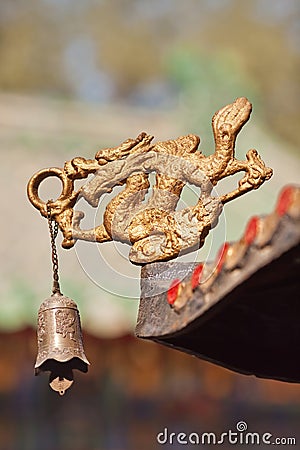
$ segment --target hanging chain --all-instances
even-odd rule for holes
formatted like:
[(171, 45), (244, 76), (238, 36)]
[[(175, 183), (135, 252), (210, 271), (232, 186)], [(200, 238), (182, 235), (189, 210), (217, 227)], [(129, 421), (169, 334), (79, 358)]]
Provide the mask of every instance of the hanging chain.
[[(51, 203), (50, 199), (47, 203), (47, 217), (50, 235), (51, 247), (52, 252), (51, 254), (52, 258), (53, 278), (53, 286), (52, 290), (53, 294), (58, 293), (60, 293), (59, 277), (58, 270), (58, 258), (55, 240), (57, 236), (58, 232), (58, 224), (53, 219), (51, 216), (51, 208), (50, 203)], [(54, 221), (54, 225), (53, 226), (53, 221)]]

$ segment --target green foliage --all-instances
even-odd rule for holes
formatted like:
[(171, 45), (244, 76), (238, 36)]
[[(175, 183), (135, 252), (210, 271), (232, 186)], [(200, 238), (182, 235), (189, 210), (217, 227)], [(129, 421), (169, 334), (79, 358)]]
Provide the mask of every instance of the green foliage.
[(256, 103), (257, 108), (258, 96), (255, 87), (249, 78), (244, 74), (237, 58), (231, 53), (223, 53), (211, 55), (207, 53), (200, 52), (196, 49), (188, 48), (175, 49), (171, 54), (166, 65), (166, 69), (170, 79), (176, 85), (179, 92), (181, 104), (184, 103), (184, 113), (185, 115), (183, 127), (189, 131), (198, 134), (200, 129), (201, 136), (206, 140), (212, 141), (212, 135), (210, 123), (212, 115), (220, 106), (230, 103), (236, 98), (240, 96), (246, 96)]
[[(126, 100), (139, 87), (158, 80), (171, 80), (179, 87), (181, 96), (188, 107), (198, 106), (192, 129), (197, 121), (200, 108), (205, 109), (208, 114), (224, 103), (240, 95), (247, 95), (257, 103), (259, 98), (264, 111), (264, 116), (273, 130), (287, 140), (299, 145), (299, 66), (300, 58), (298, 46), (300, 3), (281, 0), (242, 2), (238, 0), (216, 1), (194, 1), (151, 2), (131, 0), (95, 1), (15, 0), (2, 0), (0, 4), (0, 90), (33, 92), (66, 97), (76, 96), (81, 89), (75, 84), (84, 83), (84, 90), (90, 89), (89, 98), (93, 98), (93, 92), (106, 92), (109, 86), (94, 86), (105, 81), (113, 87), (111, 97), (117, 100)], [(69, 66), (66, 61), (70, 47), (76, 40), (90, 42), (92, 48), (90, 65), (85, 61)], [(75, 51), (73, 58), (81, 59)], [(81, 74), (76, 73), (79, 65)]]
[(11, 281), (8, 289), (3, 296), (1, 304), (0, 328), (6, 330), (13, 328), (23, 327), (24, 324), (33, 325), (37, 313), (36, 308), (38, 301), (36, 292), (29, 283), (28, 281), (20, 277), (14, 277)]

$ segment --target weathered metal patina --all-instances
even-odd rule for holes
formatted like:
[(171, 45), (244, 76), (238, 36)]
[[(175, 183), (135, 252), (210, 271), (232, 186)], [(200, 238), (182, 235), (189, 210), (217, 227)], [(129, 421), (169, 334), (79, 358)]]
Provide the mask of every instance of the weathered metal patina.
[(194, 263), (158, 262), (144, 266), (141, 275), (141, 296), (136, 331), (137, 337), (151, 340), (186, 352), (242, 373), (292, 382), (300, 382), (300, 363), (296, 353), (300, 345), (299, 319), (300, 313), (299, 293), (300, 289), (300, 186), (287, 186), (281, 193), (275, 209), (270, 215), (251, 218), (240, 240), (222, 246), (216, 260), (204, 264)]
[[(60, 177), (63, 187), (60, 197), (51, 203), (52, 218), (57, 222), (64, 236), (62, 244), (64, 248), (71, 248), (78, 239), (97, 242), (115, 240), (132, 244), (129, 258), (133, 263), (140, 264), (171, 259), (183, 252), (188, 252), (202, 246), (208, 233), (217, 223), (224, 204), (237, 197), (258, 187), (272, 176), (272, 170), (266, 167), (255, 149), (247, 151), (245, 162), (235, 159), (235, 143), (237, 135), (250, 116), (252, 105), (246, 98), (242, 97), (218, 111), (212, 118), (212, 125), (215, 143), (215, 153), (206, 157), (198, 148), (201, 139), (195, 135), (182, 136), (174, 140), (152, 143), (153, 137), (143, 132), (135, 139), (128, 139), (119, 146), (98, 151), (94, 159), (88, 160), (79, 156), (65, 163), (64, 169), (50, 168), (39, 171), (30, 180), (28, 186), (28, 196), (33, 205), (46, 217), (47, 213), (46, 203), (39, 198), (38, 191), (40, 183), (45, 179), (52, 176)], [(124, 190), (114, 197), (106, 208), (102, 224), (90, 230), (82, 230), (79, 225), (85, 213), (73, 210), (77, 201), (83, 197), (92, 207), (97, 207), (101, 197), (118, 185), (125, 185)], [(186, 183), (200, 187), (201, 192), (197, 204), (178, 211), (176, 209), (182, 190)], [(218, 196), (214, 189), (219, 181), (240, 171), (245, 173), (237, 188), (227, 194)], [(93, 179), (89, 180), (76, 191), (74, 187), (74, 180), (87, 178), (89, 174), (94, 174)], [(148, 199), (144, 201), (150, 187), (149, 175), (153, 171), (156, 175), (156, 183)]]
[[(128, 243), (131, 247), (129, 258), (133, 263), (142, 265), (142, 290), (136, 335), (175, 347), (240, 371), (266, 376), (295, 379), (294, 369), (279, 372), (273, 371), (273, 359), (265, 368), (263, 356), (255, 359), (260, 340), (264, 338), (264, 326), (269, 324), (269, 317), (265, 322), (263, 310), (265, 303), (264, 288), (265, 266), (285, 257), (285, 252), (291, 251), (290, 260), (293, 265), (295, 260), (290, 230), (294, 227), (293, 222), (281, 232), (280, 224), (287, 216), (252, 220), (240, 243), (223, 245), (216, 264), (182, 264), (168, 261), (202, 246), (210, 230), (217, 224), (224, 204), (260, 186), (272, 176), (272, 169), (267, 168), (255, 149), (248, 150), (244, 162), (235, 158), (235, 144), (238, 133), (250, 117), (252, 105), (246, 98), (242, 97), (216, 112), (212, 118), (215, 152), (207, 157), (198, 148), (201, 139), (195, 135), (182, 136), (177, 139), (153, 143), (153, 136), (142, 133), (135, 139), (128, 139), (116, 147), (103, 149), (97, 152), (94, 160), (77, 157), (65, 163), (64, 168), (51, 168), (40, 170), (28, 182), (28, 196), (31, 202), (49, 222), (54, 221), (63, 233), (62, 247), (71, 248), (79, 239), (98, 243), (115, 240)], [(55, 321), (55, 332), (61, 342), (68, 340), (69, 347), (57, 349), (66, 355), (76, 333), (73, 329), (77, 309), (66, 306), (62, 311), (56, 303), (58, 292), (54, 290), (53, 309), (39, 312), (39, 343), (51, 341), (54, 331), (50, 330), (48, 338), (44, 336), (45, 312)], [(120, 185), (125, 187), (108, 203), (103, 216), (103, 223), (91, 229), (83, 230), (80, 225), (85, 213), (74, 209), (81, 197), (93, 207), (97, 207), (102, 197)], [(57, 200), (44, 203), (37, 192), (42, 181), (53, 176), (62, 180), (62, 192)], [(186, 183), (200, 188), (199, 197), (195, 205), (176, 210), (182, 191)], [(235, 190), (219, 196), (214, 188), (222, 179), (240, 172), (244, 173)], [(248, 311), (255, 316), (255, 309), (260, 305), (257, 330), (253, 329), (255, 349), (250, 348), (249, 320)], [(73, 381), (66, 375), (60, 375), (52, 382), (52, 387), (62, 393)], [(80, 342), (78, 352), (79, 369), (85, 371), (88, 364)], [(280, 237), (277, 247), (269, 246), (278, 227)], [(241, 283), (246, 290), (245, 301), (237, 301)], [(86, 179), (90, 174), (94, 174), (76, 191), (74, 185), (76, 180)], [(155, 173), (155, 185), (151, 188), (149, 174)], [(255, 272), (262, 273), (262, 278), (251, 279)], [(273, 309), (266, 305), (268, 315)], [(257, 293), (252, 304), (253, 290)]]

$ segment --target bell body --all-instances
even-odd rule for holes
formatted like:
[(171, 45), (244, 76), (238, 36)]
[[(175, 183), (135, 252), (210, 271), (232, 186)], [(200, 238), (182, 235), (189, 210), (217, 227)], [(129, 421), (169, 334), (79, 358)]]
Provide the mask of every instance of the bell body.
[(60, 292), (56, 292), (42, 303), (39, 309), (38, 316), (38, 327), (37, 331), (38, 343), (38, 353), (35, 366), (35, 373), (37, 376), (40, 372), (49, 371), (56, 375), (61, 376), (66, 372), (76, 369), (87, 372), (89, 363), (84, 353), (79, 313), (76, 303), (71, 299), (62, 295)]

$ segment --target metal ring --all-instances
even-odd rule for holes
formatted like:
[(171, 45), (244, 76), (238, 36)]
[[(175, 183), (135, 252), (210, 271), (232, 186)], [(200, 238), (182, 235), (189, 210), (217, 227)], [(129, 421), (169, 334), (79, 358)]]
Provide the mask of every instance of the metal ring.
[(41, 200), (38, 194), (38, 190), (40, 185), (42, 181), (49, 177), (57, 177), (61, 180), (62, 184), (62, 191), (60, 195), (57, 200), (52, 203), (60, 202), (69, 198), (73, 190), (73, 181), (69, 179), (65, 172), (61, 169), (56, 167), (51, 168), (43, 169), (33, 175), (29, 181), (27, 187), (27, 194), (30, 201), (43, 215), (47, 215), (47, 209), (46, 207), (47, 203)]

